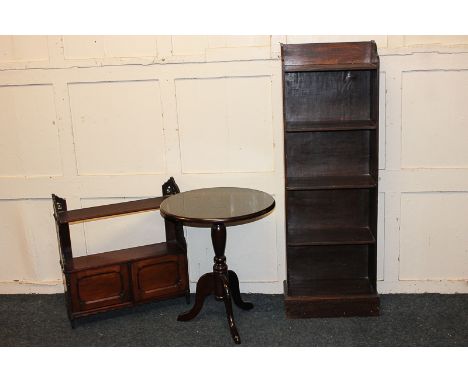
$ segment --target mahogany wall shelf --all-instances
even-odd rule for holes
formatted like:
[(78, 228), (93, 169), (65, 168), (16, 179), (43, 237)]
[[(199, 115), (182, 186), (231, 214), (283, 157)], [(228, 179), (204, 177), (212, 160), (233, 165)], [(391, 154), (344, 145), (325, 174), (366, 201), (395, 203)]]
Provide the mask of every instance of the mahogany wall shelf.
[(185, 296), (189, 303), (189, 288), (186, 244), (181, 223), (165, 220), (166, 242), (152, 244), (88, 255), (74, 258), (72, 252), (69, 224), (99, 218), (107, 218), (125, 214), (159, 209), (161, 202), (170, 195), (180, 191), (172, 177), (162, 186), (163, 196), (159, 197), (67, 211), (66, 199), (52, 195), (57, 233), (68, 315), (73, 328), (77, 318), (98, 313), (132, 306), (141, 303), (175, 297)]
[(291, 318), (364, 315), (379, 315), (379, 299), (376, 287), (378, 167), (378, 117), (379, 61), (375, 42), (282, 45), (282, 52), (285, 155), (287, 278), (285, 282), (285, 305), (287, 316)]

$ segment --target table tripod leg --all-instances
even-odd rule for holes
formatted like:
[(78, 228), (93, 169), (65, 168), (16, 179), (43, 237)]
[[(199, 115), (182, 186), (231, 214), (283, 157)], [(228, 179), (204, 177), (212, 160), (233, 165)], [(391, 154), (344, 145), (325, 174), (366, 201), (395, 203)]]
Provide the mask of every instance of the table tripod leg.
[(228, 277), (229, 285), (234, 303), (240, 308), (244, 310), (249, 310), (253, 308), (253, 304), (249, 302), (245, 302), (243, 301), (240, 293), (239, 282), (237, 274), (233, 271), (232, 270), (228, 270)]
[(196, 317), (201, 310), (203, 306), (204, 301), (210, 294), (214, 293), (215, 287), (215, 282), (213, 273), (205, 273), (199, 280), (197, 284), (196, 290), (195, 303), (191, 310), (187, 312), (180, 314), (177, 319), (179, 321), (188, 321)]
[(236, 344), (240, 344), (241, 342), (240, 337), (235, 324), (233, 314), (231, 296), (229, 285), (226, 277), (221, 277), (223, 288), (223, 299), (225, 306), (228, 323), (231, 335), (233, 339)]

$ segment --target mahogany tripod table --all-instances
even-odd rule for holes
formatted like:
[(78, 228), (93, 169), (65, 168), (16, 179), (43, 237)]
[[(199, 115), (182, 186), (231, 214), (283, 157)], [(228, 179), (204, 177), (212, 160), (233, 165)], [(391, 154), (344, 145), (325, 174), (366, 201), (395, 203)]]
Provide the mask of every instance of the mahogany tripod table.
[(275, 202), (272, 196), (264, 192), (252, 189), (227, 187), (201, 189), (185, 192), (171, 196), (162, 202), (160, 209), (161, 215), (167, 219), (181, 222), (185, 225), (203, 227), (210, 226), (212, 242), (215, 254), (213, 272), (207, 273), (199, 278), (196, 289), (195, 303), (191, 310), (178, 316), (178, 321), (188, 321), (196, 317), (201, 310), (206, 297), (213, 294), (216, 300), (224, 302), (231, 335), (236, 344), (240, 344), (240, 338), (234, 320), (231, 298), (240, 309), (249, 310), (253, 308), (252, 304), (242, 300), (240, 293), (238, 277), (234, 271), (228, 269), (225, 256), (226, 236), (226, 225), (235, 224), (244, 224), (264, 216), (274, 208)]

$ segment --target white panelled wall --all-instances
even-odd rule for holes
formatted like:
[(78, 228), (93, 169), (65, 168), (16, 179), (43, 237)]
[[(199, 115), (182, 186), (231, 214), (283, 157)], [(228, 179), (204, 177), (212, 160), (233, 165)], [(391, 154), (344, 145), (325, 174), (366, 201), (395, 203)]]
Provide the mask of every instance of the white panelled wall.
[[(381, 58), (380, 177), (378, 249), (379, 293), (437, 292), (448, 293), (468, 291), (468, 36), (47, 36), (0, 36), (0, 293), (53, 293), (63, 291), (50, 194), (54, 193), (66, 198), (70, 209), (160, 195), (162, 183), (173, 175), (182, 190), (214, 186), (236, 186), (260, 189), (274, 195), (278, 205), (271, 215), (254, 223), (229, 228), (226, 255), (229, 266), (239, 273), (242, 292), (281, 293), (285, 272), (285, 243), (282, 104), (280, 43), (376, 40)], [(73, 225), (71, 229), (75, 256), (164, 240), (162, 220), (157, 211)], [(192, 289), (199, 276), (211, 270), (213, 253), (208, 229), (186, 228)]]

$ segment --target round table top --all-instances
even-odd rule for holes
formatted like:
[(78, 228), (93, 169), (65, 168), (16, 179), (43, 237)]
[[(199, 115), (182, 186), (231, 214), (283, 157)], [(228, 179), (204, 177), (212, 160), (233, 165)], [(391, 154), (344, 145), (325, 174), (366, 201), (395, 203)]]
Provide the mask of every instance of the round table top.
[(275, 207), (275, 202), (272, 196), (264, 192), (257, 190), (244, 188), (226, 187), (197, 189), (173, 195), (166, 199), (161, 203), (160, 210), (162, 216), (188, 223), (222, 223), (237, 222), (262, 216), (271, 211)]

